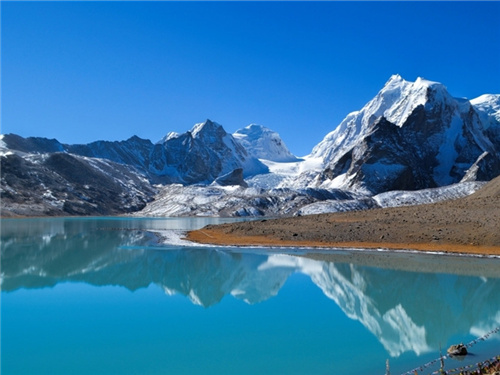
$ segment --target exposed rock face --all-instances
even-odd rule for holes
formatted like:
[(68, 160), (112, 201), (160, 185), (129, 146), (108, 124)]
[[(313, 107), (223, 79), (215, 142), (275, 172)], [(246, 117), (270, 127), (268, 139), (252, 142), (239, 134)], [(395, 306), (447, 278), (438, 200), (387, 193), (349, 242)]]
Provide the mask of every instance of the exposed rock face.
[(145, 207), (147, 202), (151, 201), (155, 192), (148, 181), (128, 167), (111, 162), (97, 159), (90, 159), (64, 153), (53, 153), (23, 158), (15, 154), (6, 155), (0, 158), (2, 174), (1, 183), (2, 216), (21, 215), (47, 216), (56, 215), (112, 215), (136, 211)]
[(453, 345), (452, 345), (447, 349), (447, 353), (451, 356), (464, 356), (468, 354), (468, 352), (466, 347), (462, 342), (461, 344)]
[(16, 150), (27, 153), (41, 153), (60, 152), (65, 151), (64, 145), (54, 139), (50, 139), (38, 137), (32, 137), (24, 138), (15, 134), (8, 134), (2, 136), (2, 141), (9, 149)]
[(150, 154), (154, 144), (150, 141), (134, 136), (124, 141), (98, 141), (87, 144), (75, 145), (65, 145), (63, 150), (69, 153), (88, 157), (99, 158), (110, 160), (116, 163), (132, 166), (149, 177), (154, 177), (148, 175), (148, 171), (150, 162)]
[(471, 103), (481, 120), (482, 125), (485, 132), (494, 144), (500, 144), (500, 95), (486, 94), (472, 100)]
[(215, 181), (218, 185), (225, 186), (234, 186), (236, 185), (244, 187), (248, 187), (248, 184), (244, 181), (243, 176), (243, 172), (242, 168), (238, 168), (227, 174), (216, 179)]

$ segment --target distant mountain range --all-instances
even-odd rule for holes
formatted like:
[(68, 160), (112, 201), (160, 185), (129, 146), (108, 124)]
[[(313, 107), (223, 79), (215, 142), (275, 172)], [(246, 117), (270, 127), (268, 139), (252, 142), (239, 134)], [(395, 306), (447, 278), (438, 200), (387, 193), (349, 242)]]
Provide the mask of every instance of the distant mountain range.
[(134, 213), (140, 215), (171, 215), (278, 216), (314, 212), (318, 202), (328, 202), (319, 211), (361, 209), (379, 205), (374, 196), (387, 192), (437, 189), (456, 184), (451, 190), (460, 196), (468, 194), (482, 185), (476, 181), (488, 181), (500, 174), (500, 95), (484, 95), (472, 100), (453, 98), (442, 84), (418, 78), (415, 82), (409, 82), (394, 74), (378, 94), (359, 111), (351, 113), (306, 156), (300, 159), (291, 154), (278, 134), (264, 127), (253, 124), (229, 135), (221, 125), (209, 120), (198, 124), (184, 134), (170, 133), (156, 144), (135, 136), (125, 141), (98, 141), (81, 145), (62, 144), (54, 139), (23, 137), (13, 134), (0, 135), (2, 215), (82, 215)]

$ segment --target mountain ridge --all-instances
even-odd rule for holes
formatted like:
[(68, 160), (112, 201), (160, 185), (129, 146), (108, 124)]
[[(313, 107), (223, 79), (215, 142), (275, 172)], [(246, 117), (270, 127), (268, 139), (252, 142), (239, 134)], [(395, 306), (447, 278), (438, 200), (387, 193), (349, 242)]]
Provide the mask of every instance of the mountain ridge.
[[(232, 212), (222, 208), (212, 214), (247, 215), (266, 215), (270, 206), (275, 215), (290, 202), (295, 202), (286, 210), (286, 215), (297, 214), (302, 207), (322, 201), (338, 201), (342, 195), (335, 191), (351, 191), (358, 201), (351, 204), (329, 205), (333, 210), (339, 207), (366, 207), (367, 198), (389, 191), (406, 191), (437, 188), (463, 182), (488, 181), (500, 174), (500, 95), (487, 94), (471, 100), (453, 98), (442, 83), (417, 78), (414, 82), (405, 81), (400, 75), (393, 75), (374, 98), (358, 111), (352, 112), (301, 160), (292, 154), (276, 132), (254, 123), (229, 135), (221, 124), (208, 120), (196, 124), (186, 133), (169, 133), (156, 143), (135, 136), (123, 141), (98, 141), (81, 145), (66, 145), (56, 140), (37, 137), (24, 138), (14, 134), (0, 135), (0, 155), (3, 164), (15, 163), (12, 154), (23, 159), (37, 170), (36, 175), (50, 174), (54, 180), (64, 174), (57, 163), (49, 165), (43, 161), (50, 155), (57, 153), (67, 154), (91, 168), (98, 168), (98, 160), (117, 170), (127, 168), (144, 183), (149, 184), (144, 199), (149, 202), (153, 199), (172, 201), (183, 199), (182, 194), (212, 194), (215, 190), (222, 200), (218, 204), (222, 206), (230, 204), (233, 192), (248, 198), (248, 205), (242, 201)], [(7, 196), (16, 190), (9, 184), (9, 176), (2, 176), (2, 197)], [(191, 204), (186, 212), (197, 214), (199, 206)], [(180, 184), (181, 188), (163, 189), (173, 184)], [(117, 184), (126, 190), (127, 183), (123, 181)], [(24, 187), (38, 181), (32, 178)], [(136, 192), (137, 186), (130, 184), (130, 189)], [(246, 191), (234, 190), (231, 186), (239, 187)], [(161, 191), (153, 198), (151, 191)], [(468, 187), (458, 191), (471, 191)], [(202, 189), (189, 187), (199, 185)]]

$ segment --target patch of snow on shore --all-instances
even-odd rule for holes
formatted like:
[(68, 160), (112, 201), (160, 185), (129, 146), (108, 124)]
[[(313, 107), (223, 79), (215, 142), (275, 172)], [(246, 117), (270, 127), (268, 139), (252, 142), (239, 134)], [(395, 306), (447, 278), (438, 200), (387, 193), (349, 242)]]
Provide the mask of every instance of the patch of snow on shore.
[(213, 247), (213, 245), (201, 244), (192, 242), (185, 239), (186, 231), (182, 230), (156, 230), (152, 232), (157, 234), (160, 238), (161, 245), (165, 245), (177, 247)]

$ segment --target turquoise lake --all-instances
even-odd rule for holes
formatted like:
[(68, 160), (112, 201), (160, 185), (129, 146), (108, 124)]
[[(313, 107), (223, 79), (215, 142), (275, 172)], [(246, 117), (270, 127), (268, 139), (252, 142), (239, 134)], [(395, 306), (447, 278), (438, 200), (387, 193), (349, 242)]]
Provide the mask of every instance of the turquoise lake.
[[(225, 220), (201, 218), (144, 219), (138, 218), (44, 218), (40, 219), (1, 219), (1, 374), (381, 374), (385, 374), (388, 359), (391, 374), (401, 374), (433, 361), (452, 344), (470, 342), (500, 327), (500, 259), (494, 259), (356, 250), (254, 249), (183, 246), (177, 241), (165, 245), (154, 232), (177, 239), (179, 231), (198, 228)], [(445, 360), (445, 369), (462, 367), (500, 355), (500, 332), (494, 332), (470, 347), (470, 355), (460, 360), (449, 358)], [(429, 374), (439, 369), (439, 363), (426, 366), (420, 374)]]

